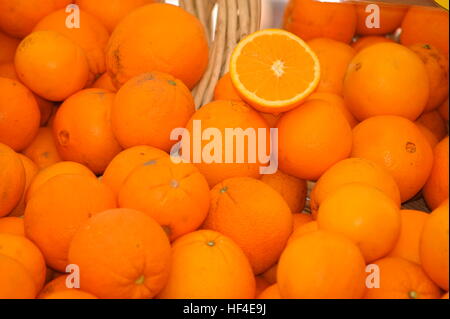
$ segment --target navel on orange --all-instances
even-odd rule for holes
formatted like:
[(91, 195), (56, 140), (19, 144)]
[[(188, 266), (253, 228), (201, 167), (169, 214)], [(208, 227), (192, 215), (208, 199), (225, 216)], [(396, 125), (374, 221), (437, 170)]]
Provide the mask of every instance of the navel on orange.
[(319, 83), (320, 75), (320, 66), (318, 58), (304, 41), (292, 33), (277, 29), (267, 29), (253, 33), (240, 42), (235, 49), (231, 57), (230, 70), (232, 81), (238, 92), (244, 100), (258, 110), (269, 113), (277, 113), (289, 110), (297, 106), (313, 92)]

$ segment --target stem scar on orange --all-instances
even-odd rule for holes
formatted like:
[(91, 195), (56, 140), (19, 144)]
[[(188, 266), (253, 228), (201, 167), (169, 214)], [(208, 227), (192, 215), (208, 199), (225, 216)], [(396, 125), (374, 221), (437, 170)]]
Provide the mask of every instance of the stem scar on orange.
[(240, 42), (235, 49), (231, 57), (230, 70), (232, 81), (238, 92), (244, 100), (258, 110), (269, 113), (277, 113), (287, 111), (297, 106), (309, 96), (318, 85), (320, 78), (320, 64), (316, 55), (302, 39), (287, 31), (276, 29), (267, 29), (253, 33)]

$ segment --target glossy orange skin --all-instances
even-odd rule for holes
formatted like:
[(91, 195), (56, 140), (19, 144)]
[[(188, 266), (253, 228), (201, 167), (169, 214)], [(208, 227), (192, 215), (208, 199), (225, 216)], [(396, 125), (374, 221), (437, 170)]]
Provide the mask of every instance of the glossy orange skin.
[(0, 233), (6, 233), (14, 235), (23, 236), (24, 236), (24, 223), (23, 218), (17, 217), (4, 217), (0, 218)]
[(356, 28), (356, 13), (354, 5), (350, 4), (334, 3), (322, 3), (311, 0), (291, 0), (287, 5), (284, 18), (284, 29), (295, 34), (306, 41), (315, 38), (324, 37), (347, 43), (350, 43), (354, 35)]
[[(369, 15), (373, 16), (374, 11), (370, 10), (366, 13), (366, 6), (371, 3), (355, 4), (357, 16), (356, 33), (359, 35), (383, 35), (394, 32), (398, 28), (399, 28), (406, 13), (408, 9), (408, 6), (394, 5), (387, 5), (377, 4), (379, 8), (379, 13), (380, 23), (379, 28), (368, 28), (366, 25), (366, 20)], [(372, 18), (368, 20), (372, 22)]]
[(19, 202), (25, 187), (25, 173), (23, 165), (18, 155), (8, 146), (0, 143), (0, 167), (3, 167), (0, 171), (0, 194), (4, 194), (0, 198), (0, 217), (8, 215)]
[(40, 112), (37, 103), (30, 90), (17, 81), (0, 77), (0, 142), (8, 145), (16, 151), (20, 151), (29, 145), (37, 133), (40, 122)]
[(348, 157), (351, 151), (351, 128), (342, 112), (327, 102), (322, 100), (312, 100), (305, 103), (300, 107), (284, 114), (277, 123), (278, 132), (279, 158), (279, 165), (280, 169), (289, 174), (302, 179), (311, 180), (316, 180), (330, 167), (337, 162)]
[(22, 82), (35, 93), (44, 98), (51, 101), (61, 101), (83, 88), (87, 83), (89, 75), (89, 67), (87, 58), (83, 49), (69, 39), (57, 32), (53, 31), (37, 31), (32, 33), (22, 41), (17, 50), (15, 58), (15, 63), (17, 74)]
[(200, 227), (206, 217), (210, 205), (209, 188), (206, 180), (192, 164), (186, 163), (174, 164), (170, 158), (166, 157), (151, 161), (138, 166), (130, 174), (123, 184), (118, 195), (119, 207), (132, 208), (146, 213), (163, 227), (171, 241)]
[(112, 192), (103, 184), (94, 178), (80, 175), (59, 175), (49, 180), (38, 189), (29, 200), (25, 211), (25, 230), (26, 236), (32, 240), (41, 250), (46, 260), (47, 265), (56, 270), (63, 272), (67, 264), (67, 256), (71, 240), (77, 229), (87, 220), (93, 215), (104, 210), (116, 207), (116, 201)]
[(24, 149), (23, 154), (30, 158), (41, 169), (43, 169), (61, 161), (62, 160), (56, 146), (56, 142), (53, 135), (51, 127), (39, 127), (37, 134), (31, 143)]
[(108, 90), (112, 92), (117, 92), (117, 88), (113, 85), (111, 78), (108, 73), (104, 73), (93, 83), (91, 87), (94, 88), (96, 88)]
[(176, 141), (169, 139), (173, 129), (184, 127), (195, 111), (194, 102), (192, 95), (186, 86), (179, 80), (168, 74), (156, 72), (152, 72), (139, 75), (133, 78), (120, 88), (115, 98), (111, 113), (112, 128), (115, 135), (120, 144), (125, 148), (141, 145), (149, 145), (163, 150), (169, 152), (172, 146)]
[[(281, 196), (269, 186), (258, 180), (246, 177), (228, 179), (216, 185), (211, 191), (211, 204), (209, 213), (202, 227), (219, 232), (231, 238), (241, 247), (248, 258), (255, 274), (259, 274), (265, 271), (275, 264), (281, 253), (293, 228), (292, 215), (288, 206)], [(266, 243), (261, 246), (261, 242)]]
[(107, 90), (99, 89), (87, 89), (78, 92), (66, 100), (59, 108), (55, 116), (53, 124), (53, 134), (58, 152), (63, 160), (79, 162), (91, 169), (94, 173), (99, 174), (103, 173), (109, 163), (122, 149), (115, 137), (113, 133), (111, 122), (111, 111), (113, 106), (115, 95)]
[(2, 47), (2, 49), (0, 52), (0, 64), (11, 62), (14, 60), (15, 52), (20, 42), (20, 40), (9, 36), (6, 34), (0, 31), (0, 47)]
[(280, 258), (277, 275), (279, 291), (282, 298), (294, 299), (338, 299), (361, 298), (365, 288), (365, 262), (358, 248), (348, 239), (339, 235), (323, 231), (317, 231), (305, 235), (291, 242), (286, 248)]
[(2, 0), (0, 3), (0, 29), (14, 37), (22, 38), (31, 33), (34, 26), (43, 18), (47, 15), (56, 10), (64, 8), (72, 2), (72, 0)]
[(432, 149), (428, 142), (414, 123), (401, 117), (395, 116), (376, 116), (362, 122), (353, 129), (353, 144), (352, 157), (359, 157), (371, 160), (382, 166), (389, 171), (395, 180), (399, 188), (402, 202), (412, 198), (424, 185), (431, 171), (433, 159)]
[(82, 291), (78, 289), (77, 290), (73, 289), (66, 289), (68, 290), (64, 290), (51, 293), (48, 294), (43, 298), (40, 299), (72, 299), (70, 300), (79, 299), (100, 299), (89, 293)]
[(148, 146), (135, 146), (122, 151), (113, 158), (108, 165), (102, 177), (102, 182), (109, 186), (117, 196), (125, 181), (134, 169), (151, 161), (157, 160), (168, 156), (167, 152)]
[(23, 265), (11, 258), (0, 254), (0, 282), (2, 283), (0, 286), (0, 299), (34, 299), (36, 295), (36, 285), (28, 271), (27, 271)]
[(227, 73), (222, 76), (217, 83), (214, 92), (214, 100), (231, 100), (242, 101), (242, 99), (233, 85), (230, 74), (228, 71)]
[(34, 27), (33, 31), (55, 31), (65, 36), (83, 49), (87, 58), (90, 70), (90, 74), (89, 78), (91, 83), (99, 76), (106, 71), (105, 56), (105, 50), (109, 37), (109, 33), (105, 26), (96, 18), (88, 13), (80, 10), (80, 28), (68, 28), (66, 25), (66, 21), (68, 14), (64, 9), (62, 10), (55, 11), (45, 17)]
[[(161, 291), (167, 281), (169, 274), (171, 256), (170, 245), (166, 235), (159, 225), (151, 218), (141, 212), (128, 209), (116, 209), (102, 212), (94, 216), (77, 231), (70, 245), (69, 262), (80, 266), (80, 280), (83, 290), (104, 299), (145, 299), (152, 298)], [(104, 265), (109, 265), (105, 269)]]
[(356, 41), (351, 44), (351, 46), (355, 49), (356, 53), (357, 53), (366, 48), (377, 43), (394, 42), (394, 41), (388, 38), (381, 36), (362, 36), (364, 37), (359, 37)]
[(260, 293), (257, 298), (260, 299), (282, 299), (280, 293), (279, 294), (279, 289), (277, 284), (273, 284)]
[[(111, 36), (107, 49), (106, 62), (108, 71), (116, 87), (119, 87), (133, 77), (143, 73), (156, 71), (168, 73), (181, 80), (190, 90), (199, 81), (207, 67), (208, 59), (208, 45), (204, 29), (199, 20), (182, 9), (176, 6), (161, 3), (141, 7), (135, 10), (122, 20)], [(148, 21), (153, 21), (149, 25)]]
[(441, 9), (413, 6), (408, 11), (401, 25), (402, 31), (400, 42), (407, 46), (419, 43), (429, 44), (436, 47), (444, 54), (448, 57), (449, 49), (449, 18), (448, 11)]
[(438, 299), (441, 295), (439, 288), (430, 280), (419, 265), (400, 258), (387, 257), (379, 260), (374, 263), (379, 267), (380, 277), (380, 284), (379, 288), (367, 288), (364, 298), (367, 299)]
[(376, 115), (395, 115), (402, 116), (414, 121), (423, 111), (428, 100), (430, 92), (427, 72), (425, 66), (417, 55), (407, 48), (395, 43), (380, 43), (368, 47), (357, 54), (350, 63), (347, 72), (344, 82), (343, 96), (348, 107), (355, 117), (360, 121)]
[(356, 52), (350, 45), (335, 40), (324, 38), (316, 38), (307, 42), (307, 43), (317, 56), (319, 60), (320, 64), (321, 75), (319, 84), (315, 92), (325, 92), (337, 94), (342, 94), (343, 84), (344, 77), (346, 73), (348, 65), (356, 53)]
[(279, 170), (274, 174), (270, 174), (262, 175), (260, 180), (270, 186), (274, 189), (281, 195), (288, 205), (292, 213), (301, 213), (305, 205), (306, 197), (307, 190), (306, 181), (297, 178), (284, 173)]
[(24, 237), (6, 233), (0, 233), (0, 255), (6, 256), (11, 258), (23, 265), (33, 280), (35, 285), (35, 295), (40, 291), (44, 284), (45, 279), (46, 269), (44, 258), (42, 254), (36, 246), (28, 239)]
[(107, 27), (110, 32), (114, 31), (115, 27), (120, 23), (120, 21), (132, 11), (139, 7), (144, 5), (149, 4), (156, 2), (155, 0), (76, 0), (75, 3), (83, 10), (90, 13), (95, 16)]
[(441, 141), (448, 133), (446, 124), (444, 120), (441, 116), (438, 111), (431, 111), (422, 114), (415, 122), (418, 126), (422, 126), (428, 129), (433, 135), (436, 139), (437, 142)]
[(388, 255), (389, 256), (402, 258), (414, 263), (420, 264), (419, 248), (421, 235), (424, 226), (428, 218), (429, 214), (421, 211), (413, 210), (400, 210), (401, 222), (401, 226), (400, 235), (396, 244)]
[(430, 175), (423, 189), (423, 194), (428, 206), (432, 209), (436, 209), (449, 195), (449, 138), (447, 135), (434, 149), (434, 160), (433, 167), (431, 171)]
[[(205, 177), (211, 187), (228, 178), (237, 177), (247, 177), (258, 178), (260, 175), (260, 167), (266, 166), (256, 158), (256, 163), (249, 163), (248, 143), (249, 142), (245, 142), (244, 161), (248, 163), (238, 163), (235, 159), (233, 163), (226, 163), (225, 154), (226, 150), (225, 146), (226, 130), (228, 128), (234, 129), (239, 128), (243, 130), (251, 129), (256, 131), (256, 140), (261, 139), (261, 135), (258, 132), (259, 129), (266, 129), (266, 141), (269, 142), (269, 126), (257, 111), (242, 102), (221, 100), (219, 101), (214, 101), (201, 107), (191, 118), (186, 126), (190, 135), (190, 159)], [(206, 163), (202, 159), (200, 163), (195, 163), (194, 144), (194, 133), (195, 135), (193, 123), (197, 120), (201, 120), (201, 126), (203, 133), (206, 129), (213, 128), (220, 130), (222, 138), (222, 157), (221, 162)], [(240, 154), (241, 150), (237, 148), (237, 143), (234, 143), (234, 148), (233, 152), (236, 158), (236, 153)], [(203, 140), (201, 145), (203, 150), (206, 145), (210, 143), (210, 140)]]
[[(211, 230), (201, 230), (182, 236), (172, 244), (172, 259), (169, 278), (167, 283), (163, 290), (158, 295), (158, 299), (252, 299), (255, 295), (255, 279), (249, 261), (239, 246), (227, 237)], [(204, 267), (206, 262), (208, 266)]]

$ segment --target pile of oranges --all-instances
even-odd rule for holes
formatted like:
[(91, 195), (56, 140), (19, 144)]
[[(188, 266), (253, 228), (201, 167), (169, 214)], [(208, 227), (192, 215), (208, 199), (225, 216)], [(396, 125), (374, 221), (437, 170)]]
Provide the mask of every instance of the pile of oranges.
[[(365, 4), (335, 4), (304, 0), (291, 0), (285, 10), (284, 29), (261, 30), (244, 38), (232, 52), (229, 72), (219, 79), (213, 101), (196, 109), (192, 93), (207, 68), (211, 49), (201, 22), (182, 8), (154, 0), (0, 0), (0, 298), (83, 299), (112, 298), (162, 299), (221, 298), (243, 299), (384, 298), (448, 298), (449, 263), (448, 11), (419, 7), (379, 6), (380, 26), (369, 28)], [(428, 212), (401, 208), (402, 204), (424, 197)], [(269, 149), (277, 170), (265, 175), (268, 162), (258, 155)], [(248, 133), (241, 144), (225, 137), (233, 129)], [(184, 133), (181, 151), (175, 147), (181, 139), (172, 137), (177, 130)], [(204, 130), (200, 141), (195, 139), (198, 122)], [(187, 161), (186, 156), (213, 160)]]

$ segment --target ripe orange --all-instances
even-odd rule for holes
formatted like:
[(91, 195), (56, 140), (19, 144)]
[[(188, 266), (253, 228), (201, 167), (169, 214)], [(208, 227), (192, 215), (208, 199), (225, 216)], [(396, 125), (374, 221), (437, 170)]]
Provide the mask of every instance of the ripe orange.
[(132, 171), (139, 166), (155, 161), (168, 156), (168, 154), (158, 149), (148, 146), (134, 146), (123, 151), (113, 158), (108, 165), (102, 177), (102, 182), (111, 188), (117, 196), (123, 184)]
[(242, 101), (242, 99), (239, 95), (232, 82), (230, 73), (228, 72), (224, 75), (223, 75), (217, 83), (215, 88), (214, 95), (214, 100), (231, 100)]
[(255, 295), (255, 279), (249, 261), (239, 246), (227, 237), (213, 231), (201, 230), (182, 236), (172, 244), (172, 259), (169, 278), (167, 283), (157, 298), (166, 299), (252, 299)]
[(133, 78), (120, 88), (115, 98), (111, 113), (113, 131), (120, 144), (125, 148), (141, 145), (147, 145), (159, 148), (168, 152), (176, 141), (171, 140), (171, 133), (173, 129), (184, 127), (195, 111), (194, 102), (192, 95), (186, 86), (179, 80), (167, 74), (156, 72), (142, 74)]
[(442, 9), (430, 8), (426, 7), (412, 6), (408, 11), (401, 25), (402, 31), (400, 40), (403, 45), (411, 45), (419, 43), (425, 44), (429, 44), (436, 47), (444, 54), (448, 56), (449, 50), (449, 18), (448, 11)]
[(0, 171), (0, 194), (3, 194), (0, 198), (0, 217), (8, 215), (11, 211), (19, 202), (24, 191), (25, 185), (25, 173), (23, 165), (18, 155), (8, 146), (0, 143), (0, 167), (2, 168)]
[(310, 204), (313, 215), (315, 217), (320, 206), (328, 196), (340, 187), (355, 182), (367, 184), (374, 187), (383, 192), (393, 200), (398, 207), (400, 207), (400, 194), (399, 189), (394, 179), (385, 168), (370, 160), (361, 158), (348, 158), (337, 163), (327, 170), (320, 178), (315, 185), (310, 195)]
[(15, 65), (18, 76), (23, 83), (35, 93), (44, 98), (51, 101), (61, 101), (83, 88), (87, 84), (89, 73), (89, 67), (86, 55), (82, 48), (64, 36), (54, 31), (38, 31), (32, 33), (22, 41), (17, 50), (15, 58)]
[(110, 161), (122, 150), (113, 133), (111, 122), (111, 112), (113, 105), (115, 94), (103, 89), (87, 89), (78, 92), (66, 100), (59, 108), (55, 116), (53, 124), (53, 133), (58, 151), (63, 160), (73, 161), (81, 163), (85, 165), (97, 174), (103, 173)]
[(17, 81), (6, 78), (0, 77), (0, 142), (8, 145), (16, 151), (21, 151), (29, 145), (37, 133), (40, 122), (40, 112), (36, 101), (31, 92), (24, 86)]
[(296, 239), (304, 235), (309, 233), (318, 231), (319, 230), (317, 221), (310, 221), (302, 225), (295, 229), (289, 238), (288, 243), (289, 244), (295, 240)]
[[(394, 5), (387, 5), (377, 4), (379, 10), (374, 11), (373, 9), (366, 7), (371, 3), (363, 3), (355, 5), (357, 16), (356, 33), (360, 35), (383, 35), (394, 32), (395, 30), (399, 28), (406, 13), (408, 9), (408, 6)], [(369, 28), (367, 22), (371, 25), (374, 21), (374, 14), (378, 14), (379, 18), (379, 27)]]
[(447, 97), (447, 99), (438, 109), (439, 114), (443, 117), (442, 118), (448, 122), (449, 120), (449, 100)]
[(24, 223), (23, 218), (17, 217), (4, 217), (0, 218), (0, 233), (4, 233), (16, 235), (20, 236), (24, 236)]
[(20, 40), (9, 36), (6, 34), (0, 31), (0, 46), (2, 49), (0, 52), (0, 64), (5, 64), (3, 63), (11, 62), (14, 60), (15, 52), (20, 42)]
[(273, 284), (260, 293), (257, 298), (260, 299), (281, 299), (281, 297), (278, 286), (277, 284)]
[(264, 290), (269, 286), (270, 286), (270, 283), (265, 280), (262, 276), (263, 275), (257, 275), (259, 276), (254, 276), (255, 284), (255, 293), (253, 297), (256, 297)]
[(58, 291), (56, 292), (47, 294), (44, 298), (40, 298), (43, 299), (68, 299), (72, 300), (77, 299), (98, 299), (98, 298), (91, 294), (80, 290), (78, 289), (76, 290), (72, 289), (68, 289), (66, 290)]
[(204, 28), (198, 19), (181, 8), (173, 5), (161, 3), (148, 5), (138, 8), (126, 16), (116, 28), (112, 34), (108, 45), (106, 57), (107, 69), (117, 89), (130, 79), (142, 73), (156, 71), (168, 73), (184, 82), (189, 89), (193, 88), (203, 75), (208, 63), (208, 45)]
[(128, 209), (116, 209), (102, 212), (94, 216), (83, 225), (76, 233), (70, 245), (69, 256), (69, 263), (80, 266), (80, 281), (83, 290), (104, 299), (108, 298), (117, 299), (130, 298), (143, 299), (152, 298), (162, 290), (168, 279), (170, 267), (170, 245), (166, 235), (158, 224), (144, 213)]
[(211, 191), (211, 204), (209, 213), (202, 228), (219, 232), (235, 241), (243, 250), (249, 260), (255, 274), (260, 274), (275, 264), (282, 251), (293, 228), (292, 223), (292, 215), (288, 206), (281, 196), (272, 188), (259, 180), (245, 177), (241, 178), (230, 178), (216, 185)]
[(448, 136), (440, 142), (434, 149), (434, 160), (433, 167), (431, 171), (430, 175), (423, 189), (423, 194), (427, 204), (431, 209), (437, 208), (445, 199), (449, 197), (449, 138)]
[(354, 5), (341, 3), (325, 3), (312, 0), (291, 0), (286, 7), (284, 18), (284, 28), (289, 31), (297, 35), (307, 41), (314, 38), (325, 37), (347, 43), (351, 41), (354, 35), (356, 27), (356, 21), (357, 17)]
[[(236, 46), (231, 57), (230, 68), (230, 73), (233, 84), (242, 99), (260, 111), (270, 113), (278, 113), (290, 110), (301, 104), (318, 86), (320, 78), (320, 65), (317, 56), (303, 40), (293, 34), (283, 30), (275, 29), (267, 29), (250, 34)], [(273, 47), (278, 48), (273, 51)]]
[(438, 142), (442, 140), (447, 134), (447, 126), (444, 120), (441, 116), (438, 111), (434, 110), (429, 112), (424, 113), (414, 122), (420, 127), (424, 127), (428, 129)]
[(193, 164), (185, 163), (174, 164), (169, 157), (162, 157), (156, 160), (152, 160), (136, 167), (130, 174), (123, 184), (118, 195), (118, 202), (120, 207), (136, 209), (146, 213), (162, 226), (171, 240), (197, 229), (202, 224), (208, 213), (210, 203), (208, 183)]
[[(235, 177), (249, 177), (258, 178), (260, 175), (260, 167), (267, 165), (257, 156), (253, 159), (250, 154), (258, 154), (263, 151), (259, 145), (254, 145), (249, 142), (251, 134), (242, 139), (238, 135), (239, 130), (246, 131), (255, 131), (255, 141), (266, 139), (268, 146), (270, 138), (269, 127), (261, 115), (243, 102), (222, 100), (212, 102), (203, 106), (193, 115), (186, 126), (189, 133), (189, 146), (182, 150), (183, 157), (196, 165), (196, 166), (205, 177), (211, 187), (228, 178)], [(214, 140), (214, 145), (218, 144), (213, 162), (204, 160), (203, 152)], [(201, 149), (199, 149), (197, 143), (193, 138), (200, 138), (207, 129), (221, 132), (215, 136), (207, 136), (209, 139), (201, 141)], [(242, 140), (243, 150), (237, 141), (231, 144), (226, 140), (227, 130), (231, 129), (234, 130), (233, 139)], [(233, 160), (227, 163), (227, 156), (231, 147)], [(199, 131), (196, 124), (200, 124), (202, 131)], [(243, 157), (241, 162), (239, 162), (239, 157)], [(262, 129), (266, 135), (261, 134)], [(218, 153), (221, 147), (222, 153)], [(211, 156), (214, 156), (209, 150)], [(269, 154), (267, 150), (265, 154)]]
[[(261, 278), (269, 285), (271, 285), (276, 283), (276, 280), (277, 264), (273, 265), (273, 266), (263, 273), (260, 275), (256, 277)], [(265, 287), (266, 288), (269, 286)]]
[(64, 274), (65, 275), (60, 275), (57, 277), (48, 282), (42, 289), (39, 293), (36, 298), (39, 299), (43, 299), (50, 295), (51, 295), (57, 292), (68, 290), (77, 290), (80, 288), (68, 288), (67, 285), (66, 280), (67, 282), (68, 275)]
[(362, 50), (372, 45), (379, 43), (392, 42), (390, 43), (394, 42), (394, 41), (388, 38), (381, 36), (362, 36), (364, 37), (359, 37), (356, 41), (351, 44), (351, 46), (355, 49), (356, 53), (358, 53)]
[(302, 213), (294, 213), (293, 216), (293, 231), (312, 221), (313, 221), (312, 215), (308, 213), (304, 212), (300, 212)]
[(322, 203), (319, 208), (317, 219), (319, 229), (330, 231), (342, 234), (352, 240), (360, 249), (366, 261), (370, 262), (385, 256), (390, 252), (396, 243), (400, 234), (401, 220), (398, 205), (389, 197), (384, 193), (376, 188), (362, 183), (352, 183), (340, 187), (330, 194)]
[(449, 286), (449, 204), (448, 199), (433, 211), (426, 222), (422, 232), (419, 251), (420, 251), (420, 258), (423, 268), (429, 277), (440, 287), (445, 290), (448, 290)]
[(307, 190), (306, 181), (297, 178), (284, 173), (279, 170), (274, 174), (270, 174), (262, 175), (260, 180), (270, 186), (274, 189), (281, 195), (288, 205), (292, 213), (301, 213), (305, 205), (306, 197)]
[(350, 63), (345, 77), (343, 93), (347, 106), (356, 118), (361, 121), (370, 117), (378, 115), (399, 115), (414, 121), (422, 113), (429, 98), (429, 86), (426, 68), (418, 56), (407, 48), (395, 43), (380, 43), (368, 47), (357, 54)]
[(420, 264), (419, 249), (420, 239), (423, 228), (427, 220), (429, 215), (425, 212), (414, 210), (400, 210), (401, 222), (401, 226), (400, 235), (396, 244), (388, 255), (388, 256), (393, 257), (397, 257), (402, 258), (417, 264)]
[(112, 82), (111, 78), (108, 73), (105, 73), (99, 77), (98, 78), (92, 85), (91, 87), (94, 88), (96, 88), (108, 90), (112, 92), (116, 92), (117, 90), (113, 83)]
[(323, 231), (318, 231), (307, 234), (292, 241), (286, 248), (280, 258), (277, 274), (279, 291), (282, 298), (312, 299), (310, 298), (331, 299), (361, 298), (365, 288), (365, 264), (364, 259), (356, 245), (346, 238), (340, 235)]
[(49, 127), (39, 127), (37, 134), (29, 145), (25, 149), (23, 153), (35, 163), (41, 169), (43, 169), (61, 161), (60, 155), (57, 149), (55, 140), (53, 136), (52, 129)]
[(7, 256), (0, 254), (0, 299), (34, 299), (36, 295), (36, 285), (31, 275), (22, 264)]
[(417, 126), (421, 132), (428, 142), (431, 147), (434, 148), (438, 143), (439, 142), (434, 133), (428, 128), (420, 124), (417, 124)]
[(341, 95), (343, 87), (343, 81), (349, 64), (356, 52), (352, 47), (347, 44), (334, 40), (326, 38), (316, 38), (307, 42), (312, 50), (317, 56), (319, 60), (321, 73), (320, 78), (320, 82), (315, 92), (324, 92), (333, 93)]
[(33, 195), (28, 202), (25, 212), (25, 230), (26, 236), (32, 240), (41, 250), (46, 260), (47, 264), (52, 268), (59, 271), (64, 271), (67, 264), (67, 256), (70, 243), (74, 234), (79, 227), (94, 214), (107, 209), (116, 208), (116, 203), (115, 198), (112, 192), (103, 184), (94, 178), (81, 175), (58, 175), (44, 183)]
[(279, 142), (279, 163), (280, 169), (289, 174), (302, 179), (312, 180), (316, 180), (330, 167), (337, 162), (348, 157), (351, 151), (351, 128), (342, 112), (327, 102), (322, 100), (312, 100), (305, 103), (300, 107), (284, 114), (277, 123)]
[(402, 202), (412, 198), (424, 185), (430, 173), (432, 167), (433, 157), (432, 150), (429, 144), (418, 128), (413, 122), (398, 116), (377, 116), (366, 120), (357, 125), (353, 131), (353, 144), (352, 157), (359, 157), (371, 160), (387, 169), (391, 174), (395, 180), (399, 188)]

